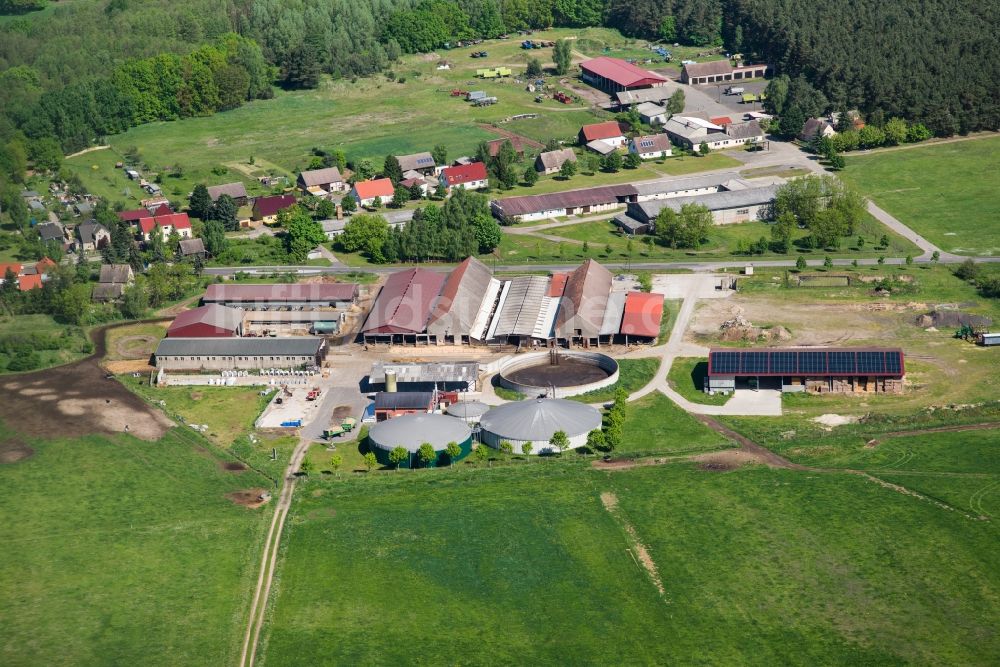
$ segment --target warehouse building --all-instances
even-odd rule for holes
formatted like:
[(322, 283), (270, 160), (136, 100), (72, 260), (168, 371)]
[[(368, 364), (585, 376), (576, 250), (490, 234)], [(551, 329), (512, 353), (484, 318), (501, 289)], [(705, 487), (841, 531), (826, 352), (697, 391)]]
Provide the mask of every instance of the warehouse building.
[(460, 362), (427, 362), (397, 363), (377, 362), (372, 366), (367, 383), (369, 390), (399, 391), (474, 391), (478, 390), (479, 370), (479, 363), (474, 361)]
[(488, 267), (475, 257), (469, 257), (450, 272), (435, 303), (425, 331), (438, 344), (460, 343), (467, 344), (484, 340), (490, 316), (501, 290), (501, 282), (493, 277)]
[(424, 392), (394, 392), (377, 392), (374, 401), (374, 411), (377, 423), (409, 414), (430, 413), (435, 410), (436, 391)]
[(430, 335), (425, 331), (434, 305), (445, 281), (441, 274), (425, 269), (409, 269), (391, 274), (377, 296), (361, 332), (365, 343), (430, 343)]
[(304, 369), (321, 366), (326, 352), (325, 338), (296, 337), (292, 338), (165, 338), (161, 340), (154, 354), (155, 367), (166, 370), (202, 371), (268, 369), (276, 368), (287, 369)]
[(684, 205), (695, 204), (707, 207), (712, 213), (714, 225), (734, 224), (756, 220), (765, 220), (770, 217), (772, 205), (778, 186), (771, 186), (719, 192), (709, 194), (630, 203), (627, 208), (626, 212), (615, 217), (614, 222), (624, 231), (629, 234), (642, 234), (655, 233), (655, 220), (659, 213), (667, 207), (678, 213)]
[(694, 85), (744, 80), (755, 78), (762, 78), (770, 74), (770, 66), (766, 64), (746, 64), (733, 66), (728, 60), (718, 60), (701, 63), (688, 63), (683, 66), (680, 79), (682, 83)]
[(544, 276), (520, 276), (504, 282), (494, 316), (491, 321), (487, 335), (488, 341), (521, 346), (541, 342), (549, 342), (553, 337), (553, 325), (559, 304), (559, 298), (549, 295), (550, 279)]
[(705, 392), (728, 392), (743, 388), (764, 388), (779, 389), (784, 392), (842, 393), (902, 393), (905, 371), (903, 350), (896, 348), (770, 348), (762, 350), (740, 350), (713, 348), (709, 354), (708, 370), (704, 387)]
[(538, 398), (530, 400), (507, 403), (489, 410), (480, 420), (482, 443), (498, 449), (503, 442), (509, 442), (513, 447), (515, 453), (524, 454), (524, 444), (531, 443), (531, 454), (543, 454), (554, 453), (558, 451), (550, 445), (550, 440), (557, 431), (565, 432), (569, 440), (569, 449), (585, 446), (589, 432), (602, 426), (601, 412), (589, 405), (571, 400)]
[(176, 338), (225, 337), (237, 337), (243, 334), (243, 320), (244, 310), (237, 308), (230, 308), (214, 304), (210, 304), (182, 312), (178, 315), (167, 329), (166, 336)]
[(289, 284), (237, 284), (217, 283), (209, 285), (202, 299), (202, 304), (215, 304), (242, 308), (248, 310), (271, 310), (281, 308), (309, 309), (324, 308), (349, 308), (358, 299), (359, 289), (358, 284), (344, 283)]
[[(468, 424), (462, 420), (439, 414), (409, 414), (377, 423), (370, 428), (368, 435), (368, 442), (378, 461), (384, 465), (393, 465), (390, 459), (390, 452), (397, 447), (403, 447), (409, 455), (398, 466), (402, 468), (424, 467), (417, 455), (422, 444), (430, 443), (438, 456), (426, 466), (433, 467), (454, 463), (466, 457), (472, 449), (472, 432)], [(458, 444), (462, 452), (452, 460), (445, 452), (447, 445), (452, 442)]]
[(620, 207), (627, 201), (634, 201), (636, 194), (634, 185), (622, 185), (604, 186), (546, 194), (512, 197), (491, 201), (491, 210), (498, 219), (511, 221), (527, 221), (614, 210)]
[(581, 63), (581, 78), (587, 83), (602, 90), (612, 93), (628, 90), (645, 89), (665, 86), (669, 82), (663, 76), (644, 69), (620, 59), (602, 56)]
[[(587, 260), (568, 276), (555, 321), (555, 330), (557, 337), (572, 344), (579, 344), (584, 346), (599, 345), (602, 340), (609, 342), (612, 335), (618, 331), (617, 326), (612, 333), (604, 323), (613, 279), (609, 271), (594, 260)], [(618, 325), (621, 319), (619, 310)]]
[(258, 335), (276, 335), (280, 336), (301, 335), (338, 335), (347, 317), (347, 310), (317, 309), (316, 310), (250, 310), (243, 312), (244, 328), (243, 335), (251, 336)]

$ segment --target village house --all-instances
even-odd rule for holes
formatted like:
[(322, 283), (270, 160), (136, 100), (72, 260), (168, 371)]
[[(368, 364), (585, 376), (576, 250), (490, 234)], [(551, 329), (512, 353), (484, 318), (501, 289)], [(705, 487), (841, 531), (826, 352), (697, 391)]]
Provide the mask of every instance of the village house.
[(125, 288), (134, 281), (134, 272), (129, 264), (108, 264), (100, 266), (99, 283), (93, 288), (92, 299), (99, 302), (107, 302), (119, 299), (123, 294)]
[(16, 281), (18, 290), (22, 292), (40, 288), (48, 278), (48, 273), (58, 265), (49, 258), (45, 257), (33, 264), (11, 263), (0, 263), (0, 286), (6, 281), (8, 272), (12, 274)]
[(247, 204), (249, 199), (244, 183), (240, 182), (234, 182), (226, 184), (213, 186), (207, 188), (208, 193), (210, 198), (213, 203), (217, 201), (219, 197), (224, 194), (229, 196), (233, 199), (237, 206), (243, 206)]
[(646, 160), (672, 156), (672, 146), (668, 135), (661, 133), (652, 135), (638, 136), (629, 141), (629, 152), (638, 154), (641, 159)]
[(765, 134), (756, 120), (720, 125), (700, 117), (689, 115), (689, 116), (672, 116), (664, 126), (664, 130), (669, 136), (671, 140), (692, 150), (698, 150), (703, 142), (711, 150), (734, 148), (763, 141)]
[(85, 252), (92, 252), (97, 251), (107, 246), (110, 241), (110, 232), (101, 224), (93, 220), (77, 225), (76, 230), (80, 251)]
[(176, 232), (181, 238), (193, 238), (192, 227), (187, 213), (173, 213), (167, 215), (143, 218), (138, 221), (139, 237), (146, 242), (150, 241), (154, 228), (159, 229), (163, 241), (169, 240), (171, 234)]
[(420, 153), (396, 156), (397, 161), (403, 173), (411, 172), (415, 172), (422, 175), (434, 175), (436, 172), (436, 163), (430, 152), (421, 152)]
[(67, 245), (67, 239), (65, 230), (61, 223), (55, 222), (46, 222), (37, 225), (35, 228), (41, 240), (46, 243), (51, 242), (56, 242), (65, 248)]
[(291, 207), (296, 204), (296, 198), (292, 195), (279, 195), (259, 197), (255, 199), (252, 212), (252, 219), (255, 221), (260, 221), (267, 225), (274, 224), (277, 220), (277, 216), (280, 211)]
[(559, 173), (563, 164), (568, 161), (576, 162), (577, 158), (575, 152), (570, 148), (555, 150), (541, 153), (536, 157), (535, 166), (536, 171), (546, 174), (552, 174)]
[(394, 194), (394, 188), (391, 180), (386, 178), (355, 182), (350, 194), (355, 199), (359, 206), (368, 207), (372, 206), (377, 199), (383, 205), (391, 202)]
[(182, 258), (188, 258), (199, 257), (203, 259), (208, 255), (202, 238), (194, 238), (192, 239), (182, 239), (179, 243), (179, 248)]
[(448, 167), (442, 170), (440, 176), (440, 181), (443, 186), (449, 189), (456, 187), (472, 190), (488, 187), (488, 176), (486, 165), (480, 162), (476, 162), (468, 165)]
[(297, 186), (303, 194), (324, 197), (332, 193), (345, 191), (347, 186), (337, 166), (320, 169), (300, 172), (297, 179)]
[(616, 121), (606, 121), (600, 123), (590, 124), (582, 126), (579, 132), (579, 143), (601, 154), (606, 154), (618, 148), (625, 146), (626, 142), (625, 130), (623, 125)]
[(805, 122), (799, 136), (802, 141), (811, 141), (818, 136), (823, 137), (831, 137), (837, 134), (832, 124), (827, 119), (813, 118), (809, 118)]

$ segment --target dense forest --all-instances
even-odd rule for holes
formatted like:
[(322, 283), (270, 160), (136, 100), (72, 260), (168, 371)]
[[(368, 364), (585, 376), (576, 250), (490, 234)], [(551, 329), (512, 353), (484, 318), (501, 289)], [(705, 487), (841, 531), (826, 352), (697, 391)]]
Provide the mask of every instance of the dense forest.
[(100, 137), (146, 121), (215, 113), (271, 94), (273, 83), (288, 88), (314, 88), (323, 73), (336, 77), (364, 76), (386, 69), (405, 52), (425, 52), (462, 38), (499, 36), (519, 29), (555, 26), (612, 26), (632, 37), (725, 47), (773, 63), (778, 73), (790, 77), (792, 98), (808, 99), (808, 104), (793, 104), (801, 111), (859, 108), (867, 114), (920, 121), (938, 135), (1000, 127), (1000, 5), (966, 0), (833, 0), (819, 4), (805, 0), (75, 0), (0, 0), (0, 109), (0, 148), (15, 140), (31, 160), (51, 147), (37, 142), (55, 140), (66, 153), (82, 148)]

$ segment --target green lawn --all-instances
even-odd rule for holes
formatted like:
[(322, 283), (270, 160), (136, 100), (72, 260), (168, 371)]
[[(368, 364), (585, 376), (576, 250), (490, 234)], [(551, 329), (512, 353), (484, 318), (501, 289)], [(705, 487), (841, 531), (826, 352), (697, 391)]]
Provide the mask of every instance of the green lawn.
[(237, 238), (228, 239), (226, 250), (207, 262), (207, 266), (238, 266), (242, 265), (253, 266), (263, 265), (268, 266), (279, 266), (292, 264), (299, 265), (329, 266), (330, 262), (322, 257), (317, 259), (308, 259), (301, 262), (293, 262), (280, 238), (264, 235), (255, 239)]
[[(569, 459), (542, 464), (351, 477), (335, 482), (311, 478), (296, 496), (283, 540), (279, 570), (262, 648), (265, 664), (392, 664), (416, 660), (430, 664), (991, 664), (1000, 657), (1000, 642), (993, 630), (1000, 613), (995, 525), (972, 521), (848, 474), (819, 475), (752, 467), (726, 473), (707, 472), (682, 463), (607, 473)], [(635, 541), (644, 545), (664, 587), (662, 597), (635, 555)], [(617, 500), (616, 512), (605, 511), (600, 495)]]
[(1000, 255), (1000, 227), (996, 223), (1000, 216), (1000, 137), (988, 137), (971, 141), (917, 147), (848, 157), (846, 169), (841, 173), (841, 177), (857, 186), (877, 204), (945, 251), (971, 255)]
[(627, 405), (622, 452), (632, 454), (688, 454), (724, 448), (731, 445), (724, 437), (706, 427), (681, 409), (671, 400), (659, 392), (655, 392)]
[[(0, 315), (0, 373), (46, 368), (75, 361), (91, 353), (93, 347), (82, 328), (58, 323), (51, 316), (42, 314), (28, 314), (26, 315)], [(28, 354), (35, 354), (30, 358), (34, 362), (31, 368), (8, 368), (14, 359), (24, 362)]]
[[(0, 624), (4, 629), (0, 660), (5, 665), (121, 664), (125, 665), (232, 664), (237, 660), (249, 597), (256, 575), (267, 510), (248, 510), (225, 498), (228, 493), (253, 487), (270, 487), (269, 481), (251, 471), (233, 473), (222, 470), (223, 459), (191, 433), (176, 428), (155, 444), (126, 436), (69, 438), (53, 441), (23, 440), (35, 450), (33, 458), (0, 467), (0, 503), (7, 518), (0, 526), (0, 539), (6, 545), (0, 599)], [(0, 441), (14, 434), (1, 432)]]
[(703, 381), (707, 373), (707, 360), (703, 358), (675, 358), (668, 373), (668, 382), (672, 388), (689, 401), (700, 404), (723, 405), (729, 400), (730, 396), (724, 396), (720, 394), (712, 395), (706, 394), (703, 389)]
[(619, 359), (619, 380), (611, 386), (571, 397), (571, 400), (589, 403), (607, 402), (613, 400), (617, 389), (622, 388), (630, 394), (641, 388), (650, 382), (655, 375), (660, 363), (660, 358), (642, 358), (638, 359)]

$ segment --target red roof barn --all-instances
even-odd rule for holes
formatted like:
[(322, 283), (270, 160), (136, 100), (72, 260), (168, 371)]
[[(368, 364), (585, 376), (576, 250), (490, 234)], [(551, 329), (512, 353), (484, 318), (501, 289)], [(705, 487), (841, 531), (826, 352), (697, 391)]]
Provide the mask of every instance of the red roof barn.
[(667, 80), (661, 76), (620, 59), (603, 56), (581, 63), (582, 76), (583, 80), (596, 87), (612, 92), (618, 92), (626, 90), (666, 86)]
[(624, 312), (620, 332), (624, 335), (648, 338), (656, 338), (659, 334), (662, 316), (664, 296), (660, 294), (636, 292), (629, 292), (626, 297)]
[(606, 121), (599, 123), (591, 124), (582, 126), (580, 133), (583, 144), (595, 140), (604, 140), (616, 138), (624, 139), (625, 131), (623, 127), (616, 121)]
[(235, 337), (241, 335), (242, 331), (243, 309), (210, 304), (179, 313), (166, 332), (167, 337), (182, 338), (225, 337)]

